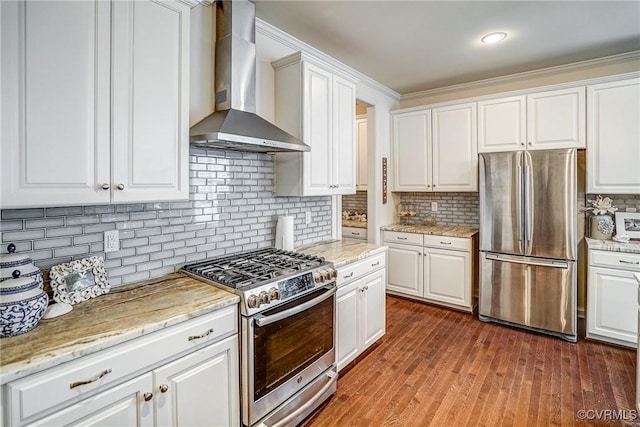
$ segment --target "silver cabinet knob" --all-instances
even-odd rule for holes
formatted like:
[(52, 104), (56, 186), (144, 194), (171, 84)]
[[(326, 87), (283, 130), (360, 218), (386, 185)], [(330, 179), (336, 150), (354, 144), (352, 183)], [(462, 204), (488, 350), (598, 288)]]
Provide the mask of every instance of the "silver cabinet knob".
[(104, 184), (100, 187), (104, 190), (108, 190), (110, 189), (110, 185), (106, 183)]
[(521, 146), (524, 146), (526, 144), (523, 142), (521, 142)]
[(145, 401), (145, 402), (149, 402), (153, 398), (153, 394), (149, 392), (145, 393), (144, 393), (143, 397)]
[(124, 184), (118, 184), (117, 187), (117, 189), (122, 191), (122, 189), (123, 191), (125, 187)]
[(168, 386), (169, 385), (163, 384), (159, 386), (159, 389), (161, 393), (166, 393), (168, 390)]

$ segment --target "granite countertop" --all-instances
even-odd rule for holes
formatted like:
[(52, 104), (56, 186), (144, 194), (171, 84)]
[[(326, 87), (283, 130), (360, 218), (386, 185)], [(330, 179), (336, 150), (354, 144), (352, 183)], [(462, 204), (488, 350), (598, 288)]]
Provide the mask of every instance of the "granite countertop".
[(422, 234), (446, 236), (450, 237), (471, 238), (480, 231), (475, 228), (452, 226), (429, 225), (409, 224), (395, 224), (382, 226), (380, 230), (387, 231), (402, 232)]
[(342, 219), (342, 226), (345, 227), (351, 227), (358, 228), (367, 229), (367, 222), (363, 222), (354, 220), (350, 220)]
[(311, 255), (323, 257), (327, 260), (334, 263), (335, 268), (339, 268), (350, 263), (366, 258), (372, 255), (386, 251), (387, 247), (379, 245), (366, 243), (359, 240), (351, 239), (333, 240), (307, 245), (301, 247), (295, 248), (296, 251), (305, 253)]
[(636, 240), (633, 240), (627, 243), (623, 243), (610, 240), (601, 240), (589, 238), (585, 238), (587, 245), (589, 249), (617, 252), (635, 253), (640, 254), (640, 241)]
[(34, 330), (22, 335), (0, 339), (0, 384), (77, 358), (185, 321), (198, 316), (238, 303), (239, 297), (181, 273), (175, 273), (155, 280), (117, 289), (109, 293), (76, 305), (70, 313), (53, 319), (42, 320)]

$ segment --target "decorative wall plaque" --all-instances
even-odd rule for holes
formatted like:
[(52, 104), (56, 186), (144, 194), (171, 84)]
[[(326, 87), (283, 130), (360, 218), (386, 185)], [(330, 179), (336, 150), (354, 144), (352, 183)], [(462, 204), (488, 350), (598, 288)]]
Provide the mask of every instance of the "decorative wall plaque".
[(382, 203), (385, 204), (387, 203), (387, 158), (383, 156), (382, 161)]

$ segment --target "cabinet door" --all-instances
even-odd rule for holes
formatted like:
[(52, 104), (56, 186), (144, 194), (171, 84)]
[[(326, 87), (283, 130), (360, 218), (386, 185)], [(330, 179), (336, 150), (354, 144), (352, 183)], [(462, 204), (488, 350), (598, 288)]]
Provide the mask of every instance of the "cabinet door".
[(112, 3), (113, 16), (112, 23), (113, 100), (112, 117), (112, 156), (113, 160), (112, 187), (113, 202), (130, 202), (188, 199), (188, 103), (189, 27), (190, 11), (189, 7), (176, 1), (143, 1), (117, 1)]
[(334, 75), (333, 80), (333, 128), (332, 151), (333, 161), (331, 162), (334, 190), (334, 194), (354, 194), (356, 190), (356, 155), (355, 132), (355, 85), (349, 81)]
[(362, 343), (360, 351), (362, 351), (370, 346), (385, 334), (385, 272), (384, 268), (361, 279), (361, 289), (363, 289), (359, 311), (362, 322), (362, 326), (361, 330), (362, 336), (361, 343)]
[(518, 96), (478, 102), (478, 152), (485, 152), (512, 151), (522, 149), (525, 147), (526, 130), (526, 96)]
[(585, 148), (585, 110), (586, 106), (585, 97), (585, 87), (574, 88), (545, 92), (527, 96), (527, 149)]
[(356, 130), (357, 152), (356, 168), (357, 172), (356, 177), (356, 190), (361, 191), (366, 191), (368, 178), (367, 175), (368, 171), (367, 164), (368, 161), (367, 156), (367, 118), (356, 120)]
[(154, 426), (154, 419), (153, 400), (145, 401), (144, 393), (152, 393), (152, 373), (147, 373), (96, 395), (85, 399), (71, 406), (56, 412), (50, 416), (28, 424), (35, 426), (102, 426), (106, 427), (117, 426)]
[(454, 251), (429, 248), (425, 249), (424, 260), (424, 276), (425, 290), (424, 297), (431, 300), (461, 306), (469, 309), (471, 305), (471, 261), (469, 252)]
[(587, 87), (588, 116), (587, 145), (587, 193), (620, 193), (625, 194), (640, 193), (640, 168), (637, 163), (640, 158), (640, 126), (638, 122), (640, 115), (640, 79), (625, 80), (594, 85)]
[(338, 371), (356, 358), (360, 351), (358, 340), (359, 336), (358, 331), (361, 326), (361, 320), (358, 311), (358, 300), (361, 294), (360, 289), (361, 281), (357, 280), (339, 289), (337, 293), (336, 304), (336, 319), (337, 323), (336, 334), (336, 360)]
[(392, 142), (393, 166), (393, 191), (431, 191), (432, 178), (431, 169), (432, 150), (431, 145), (431, 110), (420, 110), (410, 112), (394, 114), (392, 121), (393, 128), (392, 132), (393, 138)]
[(23, 0), (0, 2), (2, 52), (1, 73), (2, 77), (0, 170), (0, 203), (3, 208), (81, 204), (109, 203), (110, 192), (101, 189), (102, 184), (110, 184), (110, 2), (29, 2)]
[(388, 290), (410, 295), (423, 297), (423, 271), (422, 248), (403, 245), (388, 244), (388, 279), (387, 288)]
[(637, 344), (637, 317), (638, 285), (633, 276), (633, 272), (595, 267), (589, 267), (588, 271), (587, 322), (587, 336), (605, 337), (633, 344)]
[(331, 142), (333, 137), (332, 128), (331, 101), (332, 74), (312, 64), (304, 62), (303, 67), (304, 80), (303, 101), (303, 141), (311, 147), (311, 152), (303, 153), (304, 195), (324, 195), (332, 193), (332, 151)]
[(179, 359), (153, 371), (154, 381), (154, 400), (157, 413), (157, 426), (240, 426), (238, 339), (235, 335)]
[(476, 102), (448, 107), (432, 109), (433, 143), (433, 191), (478, 191), (478, 166), (477, 145)]

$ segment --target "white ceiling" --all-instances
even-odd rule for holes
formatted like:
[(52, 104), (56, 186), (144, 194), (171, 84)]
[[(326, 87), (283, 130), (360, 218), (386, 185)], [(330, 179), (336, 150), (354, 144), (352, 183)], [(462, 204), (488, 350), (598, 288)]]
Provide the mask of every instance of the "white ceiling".
[[(257, 17), (275, 26), (401, 94), (405, 94), (612, 55), (640, 49), (640, 1), (403, 1), (399, 0), (337, 1), (301, 0), (289, 1), (255, 0)], [(485, 45), (479, 42), (480, 36), (493, 31), (508, 32), (507, 40), (494, 45)]]

